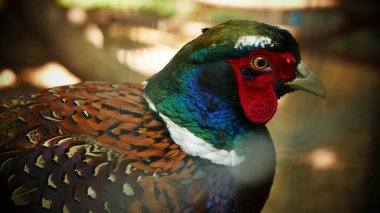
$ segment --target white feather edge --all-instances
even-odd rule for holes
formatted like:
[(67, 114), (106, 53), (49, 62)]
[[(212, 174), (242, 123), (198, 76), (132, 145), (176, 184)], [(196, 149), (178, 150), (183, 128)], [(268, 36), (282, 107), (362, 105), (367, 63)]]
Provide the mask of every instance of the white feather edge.
[(141, 83), (143, 86), (144, 89), (148, 83), (148, 80), (146, 80)]
[[(241, 164), (244, 160), (244, 156), (240, 156), (236, 154), (235, 150), (228, 151), (223, 149), (219, 149), (215, 148), (212, 144), (206, 142), (202, 139), (196, 136), (191, 132), (189, 130), (174, 123), (171, 119), (159, 112), (159, 116), (162, 118), (166, 125), (174, 142), (180, 146), (183, 151), (192, 156), (197, 156), (211, 161), (216, 164), (228, 166), (235, 166)], [(144, 95), (144, 97), (148, 103), (150, 109), (157, 112), (157, 110), (150, 98)], [(147, 82), (144, 82), (144, 87)]]
[(238, 38), (237, 42), (236, 42), (234, 47), (237, 49), (246, 46), (253, 46), (253, 45), (258, 48), (264, 48), (265, 46), (269, 46), (273, 47), (274, 45), (272, 42), (271, 38), (265, 37), (266, 36), (261, 36), (245, 35), (247, 36), (242, 36)]

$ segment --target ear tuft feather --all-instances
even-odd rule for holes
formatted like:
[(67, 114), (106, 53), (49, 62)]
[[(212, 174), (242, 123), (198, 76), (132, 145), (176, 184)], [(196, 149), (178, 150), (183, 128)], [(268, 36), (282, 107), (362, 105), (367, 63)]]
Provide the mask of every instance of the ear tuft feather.
[(204, 28), (200, 31), (202, 31), (202, 33), (204, 33), (210, 29), (211, 28)]

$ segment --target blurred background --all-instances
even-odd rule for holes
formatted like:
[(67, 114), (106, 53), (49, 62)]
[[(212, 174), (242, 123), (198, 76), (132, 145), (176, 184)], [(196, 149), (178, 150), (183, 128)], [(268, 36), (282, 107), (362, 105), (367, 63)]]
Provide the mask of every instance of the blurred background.
[(356, 1), (352, 0), (136, 0), (0, 0), (0, 97), (16, 96), (36, 89), (76, 83), (85, 80), (96, 80), (139, 83), (162, 68), (183, 45), (199, 35), (202, 29), (232, 19), (256, 20), (283, 27), (291, 31), (300, 43), (303, 61), (320, 76), (326, 86), (328, 94), (327, 101), (300, 92), (281, 98), (278, 114), (267, 124), (277, 148), (277, 171), (270, 197), (264, 209), (263, 213), (292, 212), (380, 212), (380, 143), (379, 132), (380, 80), (379, 76), (380, 54), (380, 3), (375, 0)]

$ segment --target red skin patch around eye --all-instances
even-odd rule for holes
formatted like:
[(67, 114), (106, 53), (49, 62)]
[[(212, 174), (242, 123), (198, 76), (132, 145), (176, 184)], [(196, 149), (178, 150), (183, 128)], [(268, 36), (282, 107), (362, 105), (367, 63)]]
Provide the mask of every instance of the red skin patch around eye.
[[(274, 89), (274, 84), (279, 80), (284, 80), (291, 79), (294, 75), (295, 63), (295, 59), (293, 55), (289, 53), (278, 53), (265, 50), (255, 50), (250, 53), (248, 57), (236, 59), (231, 59), (227, 60), (236, 73), (238, 82), (239, 94), (240, 102), (246, 115), (249, 120), (255, 123), (266, 123), (272, 118), (277, 110), (277, 96)], [(251, 62), (252, 57), (262, 56), (268, 59), (273, 70), (259, 74), (251, 80), (244, 78), (241, 71), (241, 67), (247, 66), (253, 69)]]

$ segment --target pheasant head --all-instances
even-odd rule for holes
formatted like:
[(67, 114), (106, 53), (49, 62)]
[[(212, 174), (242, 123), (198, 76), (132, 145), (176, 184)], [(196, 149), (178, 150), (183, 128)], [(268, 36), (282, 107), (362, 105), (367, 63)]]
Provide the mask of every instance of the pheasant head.
[(145, 97), (151, 109), (157, 112), (166, 124), (173, 139), (179, 145), (189, 154), (208, 159), (217, 164), (230, 165), (236, 165), (243, 161), (243, 157), (239, 155), (239, 147), (248, 136), (253, 125), (265, 124), (273, 117), (277, 109), (277, 100), (285, 94), (297, 90), (303, 90), (318, 96), (325, 96), (325, 88), (317, 76), (306, 68), (301, 59), (298, 43), (288, 31), (274, 26), (252, 21), (229, 21), (214, 27), (203, 30), (203, 34), (187, 44), (180, 50), (163, 70), (146, 81), (144, 92)]

